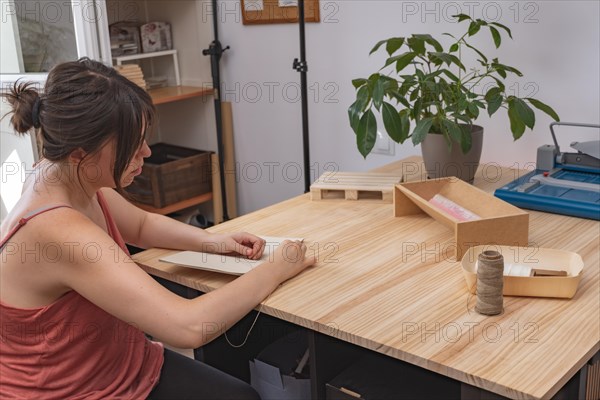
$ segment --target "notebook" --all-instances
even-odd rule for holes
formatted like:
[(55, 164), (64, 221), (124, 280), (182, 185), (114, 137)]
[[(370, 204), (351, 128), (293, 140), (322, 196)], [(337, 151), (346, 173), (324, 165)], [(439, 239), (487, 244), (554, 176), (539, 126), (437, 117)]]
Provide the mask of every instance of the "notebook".
[(250, 260), (242, 256), (236, 255), (228, 255), (188, 251), (178, 252), (165, 257), (159, 258), (160, 261), (197, 269), (235, 275), (242, 275), (262, 263), (269, 260), (275, 249), (285, 240), (298, 241), (302, 241), (302, 238), (283, 238), (279, 237), (259, 236), (266, 241), (265, 249), (261, 258), (257, 260)]

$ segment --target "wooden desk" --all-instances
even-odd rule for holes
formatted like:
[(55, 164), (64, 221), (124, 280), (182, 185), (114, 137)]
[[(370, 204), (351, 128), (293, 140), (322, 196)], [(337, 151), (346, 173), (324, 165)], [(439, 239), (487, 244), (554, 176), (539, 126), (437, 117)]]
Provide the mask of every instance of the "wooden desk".
[[(318, 252), (318, 264), (282, 285), (264, 304), (263, 312), (310, 329), (419, 366), (482, 389), (512, 398), (551, 398), (600, 348), (600, 222), (531, 211), (530, 240), (534, 246), (559, 248), (579, 253), (586, 264), (576, 297), (571, 300), (505, 297), (503, 315), (487, 318), (473, 311), (474, 299), (469, 297), (459, 263), (450, 260), (452, 232), (426, 215), (392, 218), (392, 204), (342, 200), (311, 202), (308, 195), (302, 195), (210, 228), (214, 232), (245, 230), (258, 234), (274, 236), (304, 237), (310, 251)], [(207, 293), (231, 281), (232, 277), (180, 267), (158, 261), (158, 257), (170, 254), (171, 250), (151, 249), (136, 255), (135, 259), (150, 273)], [(486, 181), (479, 172), (475, 185), (488, 191), (514, 179), (517, 172), (488, 165)], [(377, 170), (384, 171), (404, 170), (410, 180), (420, 177), (419, 160), (412, 158)]]

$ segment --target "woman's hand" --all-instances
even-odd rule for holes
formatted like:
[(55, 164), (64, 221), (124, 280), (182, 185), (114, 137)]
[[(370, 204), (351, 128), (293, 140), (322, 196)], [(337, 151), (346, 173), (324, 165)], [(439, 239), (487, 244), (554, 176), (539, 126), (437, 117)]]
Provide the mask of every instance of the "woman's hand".
[(280, 282), (282, 282), (293, 277), (309, 266), (315, 264), (316, 260), (315, 255), (307, 256), (306, 253), (307, 248), (305, 244), (299, 241), (293, 241), (285, 240), (280, 246), (275, 249), (272, 265), (276, 268), (281, 278)]
[(212, 234), (209, 241), (217, 245), (218, 245), (217, 253), (236, 253), (246, 257), (249, 259), (254, 260), (260, 259), (264, 251), (266, 243), (264, 239), (246, 232), (234, 232), (236, 233), (220, 234)]

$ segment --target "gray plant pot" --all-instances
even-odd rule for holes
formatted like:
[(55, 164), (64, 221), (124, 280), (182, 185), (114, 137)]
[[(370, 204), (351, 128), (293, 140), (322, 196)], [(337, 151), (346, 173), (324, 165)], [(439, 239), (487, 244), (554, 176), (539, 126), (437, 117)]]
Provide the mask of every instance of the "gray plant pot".
[(427, 172), (428, 178), (437, 178), (455, 176), (467, 182), (472, 183), (481, 157), (483, 137), (483, 127), (476, 125), (471, 125), (472, 141), (472, 148), (467, 154), (463, 154), (459, 144), (453, 143), (451, 151), (448, 151), (448, 145), (443, 135), (430, 133), (425, 138), (421, 144), (422, 154)]

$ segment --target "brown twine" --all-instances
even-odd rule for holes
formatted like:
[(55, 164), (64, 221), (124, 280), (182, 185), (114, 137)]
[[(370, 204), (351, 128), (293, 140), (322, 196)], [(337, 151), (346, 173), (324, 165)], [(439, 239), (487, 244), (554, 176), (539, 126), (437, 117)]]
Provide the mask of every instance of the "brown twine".
[(504, 262), (503, 257), (498, 251), (483, 251), (478, 257), (477, 280), (476, 292), (477, 296), (477, 301), (475, 307), (475, 311), (484, 315), (496, 315), (502, 313), (503, 309), (503, 282)]

